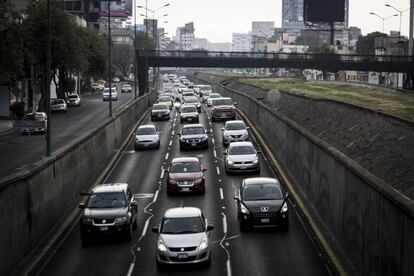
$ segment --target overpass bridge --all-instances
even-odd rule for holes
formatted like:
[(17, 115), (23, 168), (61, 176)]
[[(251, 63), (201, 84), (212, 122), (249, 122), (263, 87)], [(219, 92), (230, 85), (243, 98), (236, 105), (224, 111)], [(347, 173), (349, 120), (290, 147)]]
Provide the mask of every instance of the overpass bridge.
[(221, 52), (199, 51), (166, 51), (144, 50), (137, 50), (138, 73), (139, 91), (147, 91), (148, 85), (148, 67), (184, 67), (207, 68), (283, 68), (314, 69), (331, 72), (336, 72), (341, 70), (360, 71), (386, 72), (407, 73), (407, 81), (413, 85), (414, 75), (414, 56), (400, 56), (354, 55), (324, 54), (277, 53), (259, 52)]

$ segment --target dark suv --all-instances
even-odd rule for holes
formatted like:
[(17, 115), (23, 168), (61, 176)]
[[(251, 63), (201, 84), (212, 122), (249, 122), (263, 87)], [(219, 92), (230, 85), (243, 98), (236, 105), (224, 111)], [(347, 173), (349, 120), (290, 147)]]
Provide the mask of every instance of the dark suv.
[(110, 233), (121, 234), (125, 239), (130, 240), (133, 234), (133, 228), (137, 228), (137, 203), (134, 199), (127, 183), (112, 183), (110, 184), (101, 184), (95, 187), (89, 195), (85, 203), (78, 204), (83, 211), (82, 217), (80, 223), (80, 230), (82, 242), (85, 245), (93, 235), (105, 234)]
[(200, 124), (190, 124), (192, 125), (187, 125), (182, 128), (181, 133), (177, 134), (180, 136), (179, 143), (180, 141), (180, 150), (188, 149), (193, 148), (201, 148), (208, 149), (208, 135), (207, 135), (209, 132), (205, 130), (205, 128)]
[(225, 120), (235, 120), (236, 116), (235, 107), (233, 106), (237, 105), (237, 103), (233, 103), (232, 99), (227, 97), (227, 98), (221, 97), (223, 98), (216, 98), (212, 100), (212, 104), (211, 113), (212, 121)]
[(274, 178), (261, 177), (244, 179), (238, 192), (239, 193), (233, 197), (237, 200), (237, 212), (241, 231), (247, 231), (252, 226), (264, 227), (265, 226), (275, 226), (279, 227), (284, 231), (288, 231), (289, 225), (288, 206), (287, 202), (288, 194), (285, 193), (278, 180)]

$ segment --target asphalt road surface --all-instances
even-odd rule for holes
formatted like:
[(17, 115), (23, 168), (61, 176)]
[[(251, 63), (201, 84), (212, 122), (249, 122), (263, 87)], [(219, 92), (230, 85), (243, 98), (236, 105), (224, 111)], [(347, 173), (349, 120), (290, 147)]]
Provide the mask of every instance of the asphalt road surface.
[[(53, 113), (51, 116), (52, 132), (52, 152), (66, 144), (94, 129), (96, 125), (109, 117), (109, 103), (102, 101), (102, 93), (98, 92), (90, 95), (81, 95), (81, 106), (77, 107), (68, 106), (68, 113)], [(10, 133), (0, 136), (0, 154), (1, 158), (0, 165), (0, 178), (19, 171), (29, 168), (31, 164), (44, 157), (46, 153), (46, 134), (33, 134), (29, 136), (22, 136), (19, 130), (16, 129)], [(118, 85), (118, 100), (112, 102), (113, 113), (132, 98), (134, 97), (134, 93), (121, 93), (121, 83)]]
[[(78, 222), (73, 228), (40, 273), (40, 275), (112, 275), (185, 275), (326, 275), (330, 274), (318, 251), (295, 211), (290, 204), (290, 231), (286, 233), (274, 229), (254, 230), (247, 232), (240, 232), (236, 212), (236, 205), (233, 197), (243, 178), (258, 175), (225, 175), (220, 128), (225, 124), (221, 122), (212, 123), (204, 107), (199, 121), (207, 128), (213, 132), (209, 134), (209, 150), (180, 151), (178, 133), (182, 127), (175, 113), (170, 121), (154, 122), (158, 130), (162, 131), (161, 138), (161, 149), (134, 151), (134, 145), (132, 141), (106, 180), (107, 183), (116, 182), (127, 182), (138, 198), (138, 227), (134, 232), (134, 236), (131, 242), (122, 241), (113, 236), (102, 238), (87, 246), (82, 246)], [(191, 206), (201, 208), (208, 220), (216, 228), (211, 232), (212, 244), (212, 263), (210, 267), (186, 267), (180, 266), (159, 270), (156, 265), (156, 234), (151, 232), (151, 228), (158, 225), (164, 212), (170, 207)], [(166, 177), (161, 170), (167, 167), (172, 159), (181, 156), (198, 156), (206, 169), (206, 191), (204, 195), (167, 196), (165, 186)], [(261, 155), (261, 176), (275, 176), (265, 158)], [(151, 124), (148, 116), (142, 124)]]

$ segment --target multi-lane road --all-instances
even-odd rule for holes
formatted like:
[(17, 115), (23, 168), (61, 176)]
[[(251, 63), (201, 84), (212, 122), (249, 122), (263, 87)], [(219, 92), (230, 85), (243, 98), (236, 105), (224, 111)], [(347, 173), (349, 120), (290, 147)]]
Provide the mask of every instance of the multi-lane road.
[[(148, 115), (141, 124), (154, 124), (161, 132), (161, 149), (136, 151), (132, 140), (106, 179), (106, 183), (127, 182), (138, 200), (138, 227), (134, 232), (134, 238), (129, 242), (121, 241), (115, 237), (102, 238), (85, 247), (81, 243), (78, 222), (70, 231), (41, 271), (39, 275), (192, 275), (327, 275), (331, 274), (321, 254), (313, 243), (309, 233), (295, 210), (295, 206), (290, 205), (290, 229), (287, 233), (273, 229), (265, 229), (241, 232), (237, 221), (236, 206), (233, 197), (243, 178), (257, 175), (226, 175), (224, 170), (221, 134), (222, 122), (212, 122), (207, 108), (203, 106), (199, 121), (210, 131), (209, 138), (210, 146), (208, 150), (180, 151), (178, 133), (182, 127), (177, 112), (172, 112), (172, 120), (151, 123)], [(156, 265), (156, 234), (151, 232), (151, 228), (158, 225), (164, 212), (169, 208), (179, 206), (194, 206), (202, 209), (208, 220), (216, 228), (211, 232), (212, 242), (212, 263), (210, 267), (175, 267), (159, 270)], [(206, 168), (206, 193), (202, 195), (185, 195), (167, 196), (165, 187), (166, 175), (162, 172), (170, 163), (172, 159), (181, 156), (197, 156)], [(276, 176), (265, 157), (261, 155), (261, 176)], [(258, 149), (257, 143), (253, 141)]]
[[(102, 102), (102, 93), (93, 93), (93, 94), (81, 96), (81, 106), (77, 107), (68, 107), (68, 113), (56, 113), (51, 115), (52, 132), (52, 152), (81, 136), (95, 129), (97, 125), (107, 118), (109, 115), (108, 101)], [(38, 134), (27, 136), (22, 136), (19, 130), (17, 129), (7, 134), (0, 136), (0, 156), (2, 156), (0, 163), (0, 178), (29, 168), (31, 164), (45, 156), (46, 150), (46, 145), (45, 134)], [(135, 96), (134, 93), (122, 93), (118, 84), (118, 100), (112, 102), (114, 112)]]

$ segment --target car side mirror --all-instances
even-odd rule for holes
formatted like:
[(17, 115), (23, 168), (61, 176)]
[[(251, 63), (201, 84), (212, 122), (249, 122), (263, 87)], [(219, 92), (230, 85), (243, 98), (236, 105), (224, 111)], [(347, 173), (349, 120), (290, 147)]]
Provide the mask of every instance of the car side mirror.
[(207, 232), (209, 231), (211, 231), (215, 228), (214, 227), (213, 225), (207, 225), (207, 230), (206, 228)]
[(221, 131), (224, 131), (226, 129), (222, 128), (221, 127)]
[(181, 136), (181, 133), (177, 133), (178, 136)]
[(79, 194), (79, 195), (84, 196), (88, 196), (91, 194), (89, 192), (81, 191)]
[(246, 130), (249, 130), (250, 128), (251, 127), (246, 127)]
[(211, 132), (209, 131), (205, 131), (206, 134), (209, 134)]
[(223, 155), (227, 155), (227, 152), (223, 152)]
[(152, 232), (154, 233), (158, 233), (159, 231), (159, 227), (156, 226), (152, 228)]
[(257, 154), (262, 154), (262, 152), (261, 151), (257, 151)]
[(79, 203), (78, 206), (80, 209), (85, 209), (85, 203)]
[(168, 173), (169, 170), (167, 168), (163, 170), (165, 171), (163, 172)]
[(233, 105), (236, 105), (234, 106), (238, 105), (238, 102), (234, 102)]
[(239, 200), (239, 196), (235, 195), (233, 198), (233, 199), (238, 200)]
[(207, 171), (207, 168), (203, 168), (202, 170), (203, 172)]
[(159, 134), (163, 133), (163, 131), (157, 131), (157, 134)]
[(137, 205), (137, 201), (132, 201), (131, 204), (131, 206), (136, 207)]

